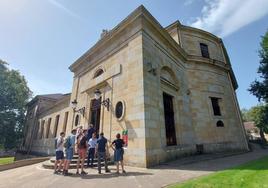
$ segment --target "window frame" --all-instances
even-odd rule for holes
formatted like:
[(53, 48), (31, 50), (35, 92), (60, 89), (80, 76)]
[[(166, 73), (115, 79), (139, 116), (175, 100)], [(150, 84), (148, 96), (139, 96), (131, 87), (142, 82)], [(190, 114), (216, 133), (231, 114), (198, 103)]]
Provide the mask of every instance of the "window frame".
[(222, 111), (220, 103), (221, 98), (217, 97), (210, 97), (211, 106), (212, 106), (213, 115), (216, 116), (222, 116)]
[(210, 58), (209, 50), (208, 45), (204, 43), (200, 43), (200, 49), (202, 57), (206, 58)]

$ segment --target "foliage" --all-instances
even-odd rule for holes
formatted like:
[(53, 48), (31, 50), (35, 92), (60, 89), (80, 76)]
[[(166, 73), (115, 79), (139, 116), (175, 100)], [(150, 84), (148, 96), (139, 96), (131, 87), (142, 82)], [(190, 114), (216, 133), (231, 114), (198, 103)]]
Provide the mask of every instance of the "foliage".
[(260, 105), (253, 107), (252, 108), (250, 114), (255, 124), (260, 130), (260, 135), (263, 141), (266, 141), (263, 133), (268, 133), (268, 106), (267, 104), (265, 105)]
[(268, 103), (268, 30), (265, 35), (265, 36), (262, 37), (262, 40), (260, 44), (261, 48), (259, 51), (260, 63), (258, 70), (259, 75), (260, 73), (261, 81), (255, 80), (250, 86), (249, 91), (258, 98), (259, 101), (263, 101), (267, 103)]
[(258, 105), (253, 107), (248, 110), (247, 109), (243, 109), (241, 110), (242, 114), (243, 121), (254, 121), (255, 126), (259, 128), (260, 131), (260, 135), (262, 139), (262, 141), (266, 142), (265, 138), (263, 133), (268, 133), (268, 104), (260, 104)]
[(27, 83), (25, 79), (19, 72), (15, 70), (11, 70), (7, 67), (7, 63), (1, 60), (0, 61), (0, 119), (0, 144), (6, 149), (10, 149), (16, 147), (22, 137), (22, 131), (25, 117), (25, 113), (26, 109), (25, 106), (32, 94), (29, 88), (28, 89)]
[(14, 162), (14, 157), (6, 157), (4, 158), (0, 158), (0, 165), (2, 165), (12, 163)]
[(198, 178), (194, 180), (191, 180), (181, 184), (177, 184), (169, 187), (172, 188), (228, 188), (251, 188), (268, 187), (268, 181), (267, 183), (268, 175), (268, 157), (265, 157), (258, 160), (252, 161), (243, 165), (230, 169), (222, 171), (203, 177)]
[(251, 115), (251, 109), (249, 109), (249, 110), (244, 108), (242, 109), (241, 110), (243, 122), (253, 121), (253, 119)]

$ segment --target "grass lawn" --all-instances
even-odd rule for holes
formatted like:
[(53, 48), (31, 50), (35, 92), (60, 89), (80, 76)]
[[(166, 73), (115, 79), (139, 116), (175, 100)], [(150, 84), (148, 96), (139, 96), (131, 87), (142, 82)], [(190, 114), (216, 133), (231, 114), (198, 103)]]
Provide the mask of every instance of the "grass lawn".
[(13, 163), (14, 159), (14, 157), (6, 157), (4, 158), (0, 158), (0, 165), (6, 164)]
[(187, 181), (181, 184), (172, 185), (168, 188), (268, 188), (268, 157), (265, 157), (258, 160), (252, 161), (236, 167), (226, 170), (217, 172), (213, 174), (195, 179)]

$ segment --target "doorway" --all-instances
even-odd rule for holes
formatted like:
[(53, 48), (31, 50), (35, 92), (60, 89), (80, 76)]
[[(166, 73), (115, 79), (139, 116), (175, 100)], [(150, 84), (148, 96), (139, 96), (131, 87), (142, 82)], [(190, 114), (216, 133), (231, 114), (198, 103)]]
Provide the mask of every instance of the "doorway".
[(176, 137), (175, 124), (174, 118), (173, 103), (173, 96), (170, 95), (164, 92), (163, 94), (164, 112), (165, 123), (166, 137), (166, 142), (167, 146), (177, 145)]
[(90, 122), (93, 126), (96, 132), (97, 137), (99, 135), (100, 123), (101, 106), (101, 98), (97, 100), (95, 99), (91, 100), (91, 105), (90, 109), (91, 117)]

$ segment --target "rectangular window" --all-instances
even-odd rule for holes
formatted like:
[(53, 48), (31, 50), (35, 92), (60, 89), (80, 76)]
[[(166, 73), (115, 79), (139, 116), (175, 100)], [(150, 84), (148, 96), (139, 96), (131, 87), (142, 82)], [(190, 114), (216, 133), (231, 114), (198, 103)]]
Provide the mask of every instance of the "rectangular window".
[(211, 101), (214, 115), (217, 116), (221, 116), (221, 112), (219, 102), (220, 98), (212, 97), (211, 96)]
[(68, 114), (70, 113), (66, 112), (65, 113), (64, 122), (63, 126), (63, 130), (61, 130), (65, 133), (66, 133), (66, 129), (68, 120)]
[(200, 43), (200, 46), (202, 57), (209, 58), (209, 54), (208, 45), (204, 44), (205, 43)]
[(38, 139), (38, 135), (40, 127), (40, 121), (38, 121), (36, 129), (34, 133), (34, 138), (35, 140)]
[(55, 121), (54, 129), (53, 136), (56, 137), (57, 135), (58, 126), (59, 122), (60, 115), (57, 115)]
[(46, 134), (45, 138), (49, 138), (50, 128), (51, 122), (51, 118), (49, 118), (47, 123)]
[(44, 135), (44, 130), (45, 120), (42, 120), (41, 125), (40, 135), (40, 139), (42, 139), (44, 137), (43, 133)]
[(176, 138), (175, 123), (174, 119), (173, 102), (173, 98), (172, 96), (165, 93), (163, 93), (164, 112), (165, 124), (166, 136), (166, 140), (167, 146), (177, 145)]

